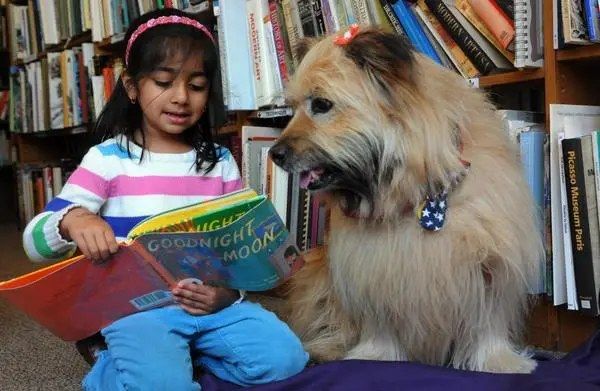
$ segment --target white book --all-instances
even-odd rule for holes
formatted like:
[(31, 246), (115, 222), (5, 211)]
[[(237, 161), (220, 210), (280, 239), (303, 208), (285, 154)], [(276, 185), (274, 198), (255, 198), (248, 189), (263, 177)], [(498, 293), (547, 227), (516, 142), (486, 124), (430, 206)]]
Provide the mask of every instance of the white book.
[(62, 91), (61, 68), (61, 54), (56, 52), (47, 52), (48, 68), (48, 80), (49, 98), (50, 120), (50, 129), (59, 129), (64, 127), (64, 119), (63, 108)]
[(97, 0), (91, 0), (90, 3), (91, 24), (92, 38), (93, 42), (101, 42), (106, 35), (104, 27), (104, 21), (103, 16), (102, 5), (101, 1)]
[(101, 112), (106, 102), (104, 94), (104, 80), (103, 76), (92, 76), (92, 88), (94, 107), (95, 119), (97, 119)]
[(544, 46), (543, 27), (543, 7), (542, 0), (533, 0), (529, 1), (521, 0), (514, 0), (515, 40), (515, 58), (514, 65), (518, 68), (533, 67), (538, 68), (543, 67)]
[(60, 166), (55, 166), (53, 167), (52, 168), (52, 184), (53, 192), (54, 196), (57, 196), (60, 192), (61, 191), (63, 186), (62, 169)]
[(279, 128), (252, 126), (242, 126), (241, 134), (242, 154), (242, 160), (241, 175), (244, 183), (247, 187), (250, 180), (249, 157), (248, 150), (248, 140), (255, 137), (274, 138), (279, 138), (283, 129)]
[(288, 222), (287, 221), (288, 190), (289, 184), (289, 174), (284, 170), (280, 167), (274, 164), (273, 166), (272, 183), (273, 181), (272, 196), (272, 201), (275, 208), (284, 223)]
[(38, 11), (39, 9), (39, 16), (41, 20), (41, 26), (43, 34), (43, 39), (45, 44), (48, 45), (58, 44), (60, 41), (58, 29), (58, 23), (56, 9), (56, 5), (54, 1), (50, 1), (36, 0), (37, 6)]
[(272, 86), (272, 90), (271, 94), (272, 100), (271, 104), (278, 106), (284, 105), (283, 90), (283, 82), (281, 76), (277, 54), (277, 52), (269, 7), (269, 0), (260, 0), (262, 9), (261, 10), (265, 39), (268, 63), (266, 65), (268, 69), (270, 78), (271, 79), (269, 84)]
[(45, 123), (46, 113), (47, 108), (44, 102), (44, 88), (47, 86), (43, 86), (42, 68), (40, 61), (34, 62), (35, 79), (36, 83), (37, 107), (37, 114), (38, 130), (49, 130)]
[(271, 60), (271, 52), (269, 49), (269, 39), (272, 40), (269, 36), (268, 27), (269, 29), (270, 21), (268, 10), (268, 0), (247, 0), (246, 6), (248, 26), (252, 63), (256, 101), (257, 107), (261, 107), (273, 105), (277, 93), (274, 81), (274, 70), (272, 64), (276, 63)]
[(579, 119), (589, 117), (600, 117), (600, 106), (567, 105), (555, 104), (551, 104), (549, 108), (550, 112), (550, 156), (552, 231), (553, 279), (553, 299), (554, 305), (566, 304), (567, 300), (564, 241), (560, 179), (560, 173), (558, 151), (560, 147), (558, 140), (558, 134), (564, 132), (566, 138), (577, 137), (570, 132), (568, 135), (565, 131), (565, 118)]
[(256, 101), (252, 60), (246, 9), (246, 0), (227, 0), (219, 3), (217, 20), (221, 58), (225, 64), (222, 69), (224, 72), (222, 76), (223, 80), (224, 94), (228, 110), (254, 110), (258, 108)]

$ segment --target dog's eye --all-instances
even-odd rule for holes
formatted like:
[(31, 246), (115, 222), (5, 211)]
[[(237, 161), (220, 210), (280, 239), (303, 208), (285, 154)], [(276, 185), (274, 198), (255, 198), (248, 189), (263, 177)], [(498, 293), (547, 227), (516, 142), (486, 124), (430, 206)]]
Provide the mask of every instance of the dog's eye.
[(333, 102), (327, 99), (323, 98), (316, 97), (311, 100), (311, 109), (312, 113), (317, 114), (325, 113), (329, 111), (333, 106)]

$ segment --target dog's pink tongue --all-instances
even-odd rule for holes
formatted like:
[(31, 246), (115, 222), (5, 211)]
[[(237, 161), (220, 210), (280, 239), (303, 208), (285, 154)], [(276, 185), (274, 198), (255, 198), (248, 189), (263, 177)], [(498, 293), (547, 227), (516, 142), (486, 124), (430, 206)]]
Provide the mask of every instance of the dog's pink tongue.
[(319, 179), (320, 175), (324, 172), (324, 169), (320, 168), (315, 169), (301, 172), (300, 177), (300, 187), (304, 189), (307, 189), (310, 183), (315, 180)]

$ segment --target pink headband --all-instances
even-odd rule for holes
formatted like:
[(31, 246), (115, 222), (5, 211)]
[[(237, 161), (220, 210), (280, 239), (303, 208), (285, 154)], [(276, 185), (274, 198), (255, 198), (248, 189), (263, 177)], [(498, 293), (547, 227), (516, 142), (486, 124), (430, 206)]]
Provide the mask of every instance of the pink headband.
[(173, 24), (182, 24), (190, 26), (202, 31), (205, 35), (209, 37), (214, 44), (215, 42), (214, 37), (207, 28), (196, 20), (183, 16), (172, 15), (170, 16), (161, 16), (157, 18), (153, 18), (142, 24), (133, 32), (127, 44), (125, 55), (125, 61), (127, 66), (131, 48), (136, 39), (143, 33), (149, 29), (160, 25)]

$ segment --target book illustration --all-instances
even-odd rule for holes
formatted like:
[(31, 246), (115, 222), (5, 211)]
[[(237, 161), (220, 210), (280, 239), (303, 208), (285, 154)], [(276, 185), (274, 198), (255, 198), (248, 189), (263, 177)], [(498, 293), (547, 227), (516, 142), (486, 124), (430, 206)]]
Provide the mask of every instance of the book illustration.
[[(120, 244), (119, 251), (104, 263), (94, 263), (83, 256), (75, 257), (11, 280), (0, 283), (0, 297), (5, 299), (62, 339), (69, 341), (79, 340), (95, 333), (112, 322), (128, 314), (174, 303), (170, 290), (180, 281), (191, 278), (204, 284), (253, 291), (269, 290), (284, 282), (303, 265), (304, 261), (293, 240), (271, 202), (264, 196), (260, 196), (251, 190), (245, 189), (212, 200), (160, 214), (143, 221), (134, 228), (127, 241)], [(169, 232), (168, 220), (179, 226), (184, 225), (187, 231)], [(290, 257), (289, 251), (295, 252), (297, 256)]]

